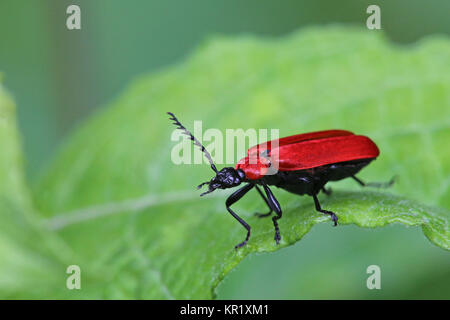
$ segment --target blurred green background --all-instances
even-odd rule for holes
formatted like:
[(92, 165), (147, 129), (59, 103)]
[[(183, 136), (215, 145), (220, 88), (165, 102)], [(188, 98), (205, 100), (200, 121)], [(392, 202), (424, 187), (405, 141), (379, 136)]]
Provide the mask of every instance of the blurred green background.
[[(158, 70), (181, 61), (197, 46), (216, 33), (229, 35), (247, 33), (277, 37), (306, 26), (336, 23), (349, 23), (364, 26), (367, 17), (366, 8), (371, 4), (378, 4), (381, 8), (382, 27), (388, 38), (399, 43), (411, 43), (429, 34), (450, 34), (450, 2), (445, 0), (416, 1), (297, 1), (175, 1), (121, 1), (117, 0), (79, 1), (46, 0), (22, 2), (11, 0), (2, 0), (0, 4), (0, 67), (5, 85), (13, 95), (18, 105), (19, 126), (22, 134), (26, 158), (27, 177), (33, 182), (54, 154), (66, 135), (93, 111), (117, 97), (132, 79), (139, 75)], [(351, 297), (372, 298), (450, 298), (450, 263), (447, 252), (431, 245), (418, 230), (407, 230), (403, 227), (395, 226), (379, 230), (362, 230), (355, 227), (346, 227), (346, 233), (338, 232), (323, 225), (316, 228), (299, 244), (272, 254), (253, 256), (243, 262), (219, 288), (219, 298), (344, 298)], [(385, 272), (382, 291), (369, 291), (365, 286), (365, 269), (370, 264), (379, 264)], [(81, 7), (82, 29), (69, 31), (66, 27), (66, 7), (74, 3)]]

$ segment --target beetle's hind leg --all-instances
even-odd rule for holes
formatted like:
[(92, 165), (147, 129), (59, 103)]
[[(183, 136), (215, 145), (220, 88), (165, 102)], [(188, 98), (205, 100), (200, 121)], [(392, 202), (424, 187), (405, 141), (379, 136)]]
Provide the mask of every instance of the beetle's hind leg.
[(397, 178), (398, 177), (394, 176), (387, 182), (370, 182), (368, 183), (364, 182), (355, 176), (351, 176), (355, 181), (363, 187), (385, 188), (388, 188), (392, 186), (397, 179)]
[(256, 212), (254, 215), (260, 218), (267, 217), (271, 215), (273, 211), (272, 207), (270, 205), (268, 200), (264, 194), (256, 184), (255, 187), (258, 192), (265, 202), (269, 209), (269, 212), (267, 213), (260, 213)]
[(331, 187), (327, 189), (328, 188), (323, 187), (322, 186), (321, 191), (328, 196), (330, 196), (332, 194), (332, 190)]
[(314, 200), (316, 210), (322, 213), (330, 215), (331, 219), (334, 223), (334, 226), (337, 226), (338, 217), (337, 216), (334, 212), (329, 211), (322, 209), (318, 200), (317, 195), (317, 194), (312, 195), (312, 196)]

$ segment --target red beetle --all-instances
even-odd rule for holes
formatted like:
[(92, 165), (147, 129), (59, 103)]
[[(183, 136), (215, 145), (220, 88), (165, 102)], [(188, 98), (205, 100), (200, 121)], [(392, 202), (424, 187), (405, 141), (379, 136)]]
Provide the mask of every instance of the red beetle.
[[(230, 195), (226, 201), (226, 207), (230, 214), (242, 224), (247, 229), (247, 235), (244, 241), (236, 245), (236, 249), (245, 245), (249, 241), (251, 227), (229, 207), (239, 200), (251, 189), (255, 188), (266, 203), (269, 209), (268, 213), (263, 214), (255, 213), (260, 217), (270, 216), (274, 210), (276, 214), (272, 219), (275, 229), (275, 240), (278, 245), (281, 238), (277, 220), (282, 217), (282, 211), (280, 205), (270, 189), (269, 184), (298, 195), (312, 195), (316, 210), (329, 215), (336, 226), (338, 219), (335, 213), (322, 209), (316, 195), (321, 191), (329, 195), (330, 191), (325, 189), (325, 184), (330, 181), (336, 181), (351, 177), (362, 186), (387, 187), (393, 185), (394, 179), (386, 183), (365, 183), (355, 176), (362, 168), (366, 166), (379, 155), (379, 150), (375, 143), (366, 136), (356, 135), (350, 131), (340, 130), (331, 130), (300, 134), (270, 141), (250, 148), (247, 157), (240, 160), (234, 168), (228, 167), (218, 171), (209, 153), (204, 147), (177, 119), (172, 113), (168, 112), (178, 129), (182, 130), (204, 153), (216, 174), (210, 181), (200, 184), (198, 188), (208, 184), (208, 190), (200, 195), (202, 196), (217, 189), (225, 189), (235, 187), (243, 183), (248, 183)], [(275, 173), (268, 171), (272, 168), (276, 168)], [(260, 190), (259, 185), (264, 189), (264, 193)]]

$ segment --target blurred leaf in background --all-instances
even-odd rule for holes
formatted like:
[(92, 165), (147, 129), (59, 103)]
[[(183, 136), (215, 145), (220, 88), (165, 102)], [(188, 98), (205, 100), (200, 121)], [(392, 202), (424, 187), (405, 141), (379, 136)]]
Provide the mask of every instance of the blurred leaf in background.
[[(449, 151), (446, 145), (449, 140), (450, 44), (446, 38), (430, 38), (412, 47), (406, 48), (389, 45), (380, 34), (336, 26), (327, 28), (313, 28), (276, 40), (241, 37), (233, 39), (219, 38), (208, 42), (183, 64), (137, 81), (109, 108), (97, 114), (71, 138), (35, 189), (34, 198), (40, 212), (47, 218), (46, 222), (86, 264), (80, 266), (104, 275), (103, 279), (87, 282), (84, 286), (96, 289), (102, 298), (210, 298), (217, 283), (249, 252), (277, 250), (273, 242), (273, 227), (270, 220), (262, 221), (249, 216), (263, 205), (252, 194), (234, 207), (256, 228), (248, 246), (236, 253), (232, 246), (243, 238), (243, 229), (226, 213), (223, 193), (202, 200), (192, 191), (198, 183), (210, 179), (211, 173), (207, 166), (174, 166), (171, 162), (170, 124), (164, 112), (173, 111), (187, 124), (198, 118), (212, 128), (280, 128), (282, 136), (321, 129), (342, 128), (368, 135), (374, 139), (382, 151), (380, 158), (363, 171), (364, 180), (379, 180), (397, 174), (402, 178), (392, 191), (394, 195), (362, 191), (350, 182), (339, 183), (339, 188), (356, 191), (338, 193), (322, 202), (325, 207), (340, 214), (341, 222), (373, 227), (398, 222), (413, 226), (425, 225), (424, 232), (435, 244), (448, 249), (449, 172)], [(268, 298), (305, 297), (342, 297), (329, 291), (331, 287), (355, 288), (343, 284), (353, 283), (356, 265), (338, 277), (326, 278), (327, 282), (305, 282), (305, 277), (317, 280), (332, 267), (333, 263), (306, 275), (300, 269), (296, 281), (284, 282), (291, 288), (277, 291), (268, 286), (258, 287)], [(315, 222), (330, 221), (316, 213), (310, 199), (275, 190), (285, 212), (280, 224), (286, 246), (301, 238)], [(442, 279), (448, 276), (449, 256), (433, 250), (426, 264), (421, 263), (419, 274), (410, 276), (409, 280), (418, 285), (423, 272)], [(391, 278), (385, 296), (401, 298), (404, 290), (395, 286), (405, 280)], [(356, 250), (351, 261), (373, 254), (384, 247), (370, 243), (364, 251)], [(345, 233), (348, 228), (340, 226), (322, 238), (320, 242), (332, 244), (337, 232)], [(384, 256), (384, 267), (389, 278), (389, 269), (395, 266), (404, 270), (415, 266), (392, 263)], [(253, 297), (243, 281), (237, 296)], [(344, 297), (358, 298), (360, 291), (345, 291)], [(445, 285), (437, 295), (448, 298), (449, 286)], [(404, 199), (405, 195), (424, 204)], [(352, 240), (362, 241), (360, 234)], [(271, 273), (283, 272), (274, 268)], [(398, 236), (391, 236), (395, 244)]]
[(64, 288), (65, 274), (65, 263), (70, 255), (70, 248), (65, 246), (60, 240), (42, 226), (32, 207), (30, 194), (25, 182), (23, 168), (23, 157), (16, 124), (15, 104), (0, 84), (0, 177), (0, 298), (34, 298), (54, 296), (58, 292), (62, 292)]

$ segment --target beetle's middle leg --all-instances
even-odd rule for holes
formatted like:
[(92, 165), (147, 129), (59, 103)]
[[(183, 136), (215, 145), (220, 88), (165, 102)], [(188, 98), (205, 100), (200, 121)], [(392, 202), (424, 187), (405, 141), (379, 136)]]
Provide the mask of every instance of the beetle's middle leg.
[(272, 220), (274, 225), (275, 231), (275, 235), (274, 239), (278, 245), (280, 243), (281, 237), (279, 228), (277, 220), (279, 220), (282, 216), (282, 212), (281, 207), (279, 203), (271, 191), (269, 187), (265, 184), (263, 184), (263, 187), (267, 197), (270, 208), (275, 211), (276, 215), (276, 216), (272, 217)]
[(316, 210), (325, 214), (326, 214), (330, 215), (331, 219), (334, 223), (334, 226), (337, 226), (338, 217), (337, 216), (335, 213), (327, 210), (322, 209), (318, 200), (317, 195), (318, 194), (313, 194), (312, 196), (314, 200), (315, 204), (315, 206)]
[(256, 184), (255, 183), (255, 187), (258, 192), (265, 202), (269, 209), (269, 212), (267, 213), (255, 213), (255, 216), (262, 218), (263, 217), (267, 217), (271, 215), (273, 211), (273, 210), (270, 204), (269, 205), (269, 201), (264, 194)]

